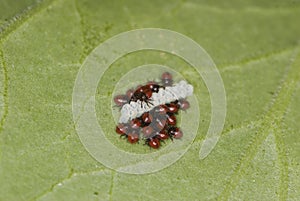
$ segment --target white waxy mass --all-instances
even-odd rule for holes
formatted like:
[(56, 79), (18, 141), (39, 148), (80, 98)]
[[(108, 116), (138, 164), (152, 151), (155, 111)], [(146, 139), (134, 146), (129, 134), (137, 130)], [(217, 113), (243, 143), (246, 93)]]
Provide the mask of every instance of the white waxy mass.
[(160, 88), (158, 93), (152, 93), (151, 102), (153, 104), (149, 104), (147, 105), (144, 101), (142, 104), (142, 108), (141, 106), (141, 102), (138, 100), (137, 102), (131, 101), (130, 104), (128, 103), (124, 105), (123, 106), (121, 110), (121, 115), (119, 121), (119, 123), (127, 123), (128, 121), (141, 116), (142, 114), (151, 110), (155, 107), (164, 104), (172, 102), (179, 99), (183, 99), (193, 94), (193, 86), (187, 83), (187, 82), (183, 80), (173, 86), (167, 87), (165, 87), (165, 89)]

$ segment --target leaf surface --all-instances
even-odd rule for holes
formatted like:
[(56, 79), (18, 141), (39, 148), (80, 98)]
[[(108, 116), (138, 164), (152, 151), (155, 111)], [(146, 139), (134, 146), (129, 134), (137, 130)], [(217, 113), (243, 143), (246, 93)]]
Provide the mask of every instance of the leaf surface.
[[(56, 0), (41, 3), (24, 17), (18, 18), (2, 30), (0, 44), (0, 200), (180, 200), (300, 200), (300, 139), (299, 132), (300, 112), (300, 58), (299, 37), (300, 1), (260, 1), (256, 0), (223, 2), (217, 1), (136, 1)], [(101, 120), (108, 139), (118, 147), (134, 152), (150, 152), (147, 148), (140, 145), (133, 146), (119, 139), (114, 132), (114, 123), (111, 114), (110, 102), (114, 87), (123, 74), (134, 67), (147, 63), (157, 63), (171, 66), (183, 75), (195, 88), (195, 92), (201, 112), (201, 123), (197, 137), (188, 151), (182, 158), (171, 166), (156, 173), (144, 175), (131, 175), (119, 173), (107, 168), (91, 157), (79, 140), (72, 117), (72, 93), (76, 76), (83, 61), (92, 50), (105, 40), (121, 32), (147, 27), (156, 27), (170, 29), (186, 35), (196, 41), (208, 52), (215, 62), (223, 79), (227, 96), (227, 116), (224, 130), (217, 145), (209, 156), (203, 160), (199, 160), (198, 153), (210, 121), (210, 103), (209, 94), (200, 77), (195, 75), (195, 71), (180, 59), (168, 54), (162, 56), (161, 52), (147, 51), (127, 55), (116, 62), (106, 71), (97, 89), (96, 100), (97, 115)], [(2, 1), (6, 6), (0, 9), (0, 26), (5, 24), (5, 19), (21, 14), (24, 9), (31, 5), (35, 6), (37, 2), (28, 0), (13, 4), (8, 1)]]

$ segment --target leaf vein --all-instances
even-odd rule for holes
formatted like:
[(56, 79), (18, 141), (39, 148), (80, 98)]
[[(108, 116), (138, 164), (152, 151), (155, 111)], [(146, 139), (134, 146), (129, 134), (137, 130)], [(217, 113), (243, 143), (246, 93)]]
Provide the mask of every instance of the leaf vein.
[[(224, 189), (219, 196), (217, 200), (228, 200), (232, 192), (237, 186), (239, 181), (242, 177), (245, 172), (246, 168), (248, 167), (255, 156), (259, 148), (264, 141), (268, 136), (273, 129), (273, 127), (277, 128), (282, 122), (284, 116), (291, 101), (293, 94), (295, 90), (296, 86), (295, 78), (299, 78), (298, 77), (299, 72), (296, 66), (291, 64), (287, 67), (292, 69), (290, 69), (285, 81), (279, 89), (278, 95), (272, 107), (268, 113), (261, 120), (258, 126), (259, 130), (254, 136), (251, 140), (245, 152), (242, 156), (240, 160), (237, 164), (232, 175)], [(282, 178), (286, 178), (286, 170), (281, 170), (281, 180), (282, 182)], [(280, 190), (281, 198), (285, 196), (287, 190)], [(280, 183), (281, 189), (286, 186), (285, 181)], [(284, 160), (282, 157), (280, 160)]]

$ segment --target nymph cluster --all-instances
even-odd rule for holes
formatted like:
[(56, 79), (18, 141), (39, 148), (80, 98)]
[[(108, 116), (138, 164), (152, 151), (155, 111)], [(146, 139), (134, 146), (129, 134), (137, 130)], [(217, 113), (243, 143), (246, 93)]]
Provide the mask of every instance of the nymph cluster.
[(169, 139), (178, 139), (182, 137), (183, 133), (179, 127), (177, 127), (177, 120), (176, 116), (179, 110), (186, 110), (191, 106), (185, 97), (192, 95), (194, 88), (185, 81), (181, 81), (174, 85), (172, 75), (168, 72), (164, 72), (161, 77), (161, 81), (159, 82), (151, 81), (144, 85), (137, 86), (134, 90), (130, 89), (124, 94), (115, 96), (114, 101), (117, 106), (121, 108), (121, 116), (119, 120), (119, 123), (116, 127), (116, 131), (121, 137), (125, 137), (132, 144), (136, 143), (141, 139), (145, 140), (145, 144), (155, 149), (159, 148), (162, 141)]

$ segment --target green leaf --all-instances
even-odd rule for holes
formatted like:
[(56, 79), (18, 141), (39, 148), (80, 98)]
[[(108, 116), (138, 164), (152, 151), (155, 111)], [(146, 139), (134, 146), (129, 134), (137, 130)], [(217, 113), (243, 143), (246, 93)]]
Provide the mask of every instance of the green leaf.
[(0, 4), (0, 14), (1, 12), (0, 19), (0, 26), (1, 26), (7, 22), (12, 18), (23, 12), (31, 5), (35, 3), (35, 0), (25, 0), (23, 1), (18, 1), (20, 2), (14, 1), (1, 1)]
[[(60, 0), (40, 2), (34, 1), (18, 1), (12, 2), (5, 0), (0, 3), (0, 99), (0, 200), (8, 201), (13, 200), (300, 200), (300, 112), (300, 58), (299, 35), (300, 2), (296, 0), (280, 1), (255, 0), (239, 1), (188, 1), (174, 0), (168, 1), (76, 0)], [(227, 114), (225, 127), (217, 145), (205, 160), (199, 160), (198, 153), (210, 122), (210, 101), (209, 94), (203, 82), (186, 63), (172, 55), (154, 51), (144, 51), (127, 55), (116, 62), (105, 72), (97, 91), (97, 115), (102, 121), (109, 140), (118, 147), (130, 152), (152, 152), (146, 147), (124, 143), (114, 132), (114, 123), (110, 110), (110, 102), (115, 84), (129, 70), (137, 66), (148, 63), (157, 63), (171, 66), (184, 76), (194, 87), (201, 112), (201, 122), (197, 136), (188, 152), (174, 164), (158, 172), (144, 175), (132, 175), (119, 173), (104, 166), (93, 158), (85, 149), (78, 137), (72, 117), (72, 93), (76, 77), (81, 65), (89, 53), (102, 42), (119, 33), (138, 28), (158, 27), (173, 30), (188, 36), (205, 48), (215, 62), (221, 74), (225, 86), (227, 98)]]

